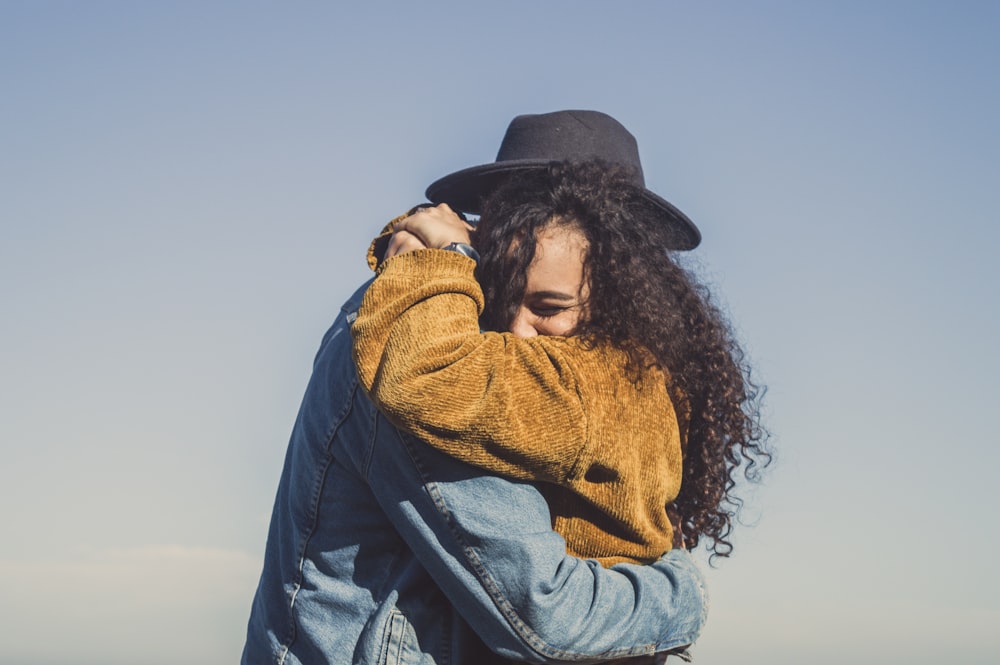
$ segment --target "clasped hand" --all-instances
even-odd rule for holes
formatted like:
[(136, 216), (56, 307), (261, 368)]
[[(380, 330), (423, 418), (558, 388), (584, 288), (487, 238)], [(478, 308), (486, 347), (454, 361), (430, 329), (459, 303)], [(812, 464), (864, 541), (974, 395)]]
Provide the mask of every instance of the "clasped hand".
[(460, 217), (446, 203), (440, 205), (420, 208), (411, 214), (395, 223), (390, 241), (384, 258), (387, 259), (397, 255), (425, 248), (443, 248), (453, 243), (471, 244), (471, 232), (474, 227)]

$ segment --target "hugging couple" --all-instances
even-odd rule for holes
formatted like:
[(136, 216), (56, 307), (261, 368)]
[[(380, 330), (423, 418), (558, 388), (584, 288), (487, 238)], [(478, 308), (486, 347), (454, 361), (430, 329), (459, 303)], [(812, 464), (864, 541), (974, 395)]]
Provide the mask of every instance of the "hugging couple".
[[(757, 394), (741, 349), (707, 290), (677, 262), (677, 253), (697, 247), (701, 233), (681, 211), (645, 187), (635, 139), (617, 120), (595, 111), (562, 111), (513, 119), (495, 162), (455, 172), (429, 185), (427, 203), (392, 221), (369, 247), (368, 262), (377, 275), (350, 298), (322, 342), (289, 444), (270, 525), (263, 570), (251, 612), (242, 663), (356, 663), (663, 662), (670, 653), (685, 659), (708, 614), (704, 580), (687, 551), (704, 542), (715, 555), (726, 556), (739, 499), (733, 494), (734, 480), (770, 461)], [(464, 213), (480, 216), (473, 226)]]

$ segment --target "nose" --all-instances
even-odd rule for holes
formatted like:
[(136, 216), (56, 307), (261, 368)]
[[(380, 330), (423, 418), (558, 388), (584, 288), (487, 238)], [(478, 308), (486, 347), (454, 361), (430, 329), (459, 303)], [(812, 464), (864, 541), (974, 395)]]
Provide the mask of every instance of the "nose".
[(538, 336), (538, 332), (533, 323), (533, 318), (530, 312), (521, 306), (510, 325), (510, 332), (519, 338), (526, 338)]

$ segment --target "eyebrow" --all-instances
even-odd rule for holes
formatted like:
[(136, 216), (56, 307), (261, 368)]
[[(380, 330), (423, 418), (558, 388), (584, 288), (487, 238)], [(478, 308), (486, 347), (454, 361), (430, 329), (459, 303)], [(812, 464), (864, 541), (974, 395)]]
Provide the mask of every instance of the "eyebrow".
[(554, 291), (533, 291), (525, 294), (525, 297), (529, 297), (533, 299), (546, 299), (564, 301), (570, 301), (575, 300), (575, 296), (570, 294)]

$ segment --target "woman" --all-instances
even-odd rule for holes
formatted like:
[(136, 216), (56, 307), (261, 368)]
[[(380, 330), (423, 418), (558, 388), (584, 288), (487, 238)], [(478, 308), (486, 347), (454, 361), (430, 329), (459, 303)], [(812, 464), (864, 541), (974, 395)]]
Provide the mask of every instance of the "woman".
[[(395, 423), (454, 457), (505, 475), (539, 482), (553, 512), (553, 527), (566, 538), (568, 551), (609, 565), (621, 561), (650, 562), (669, 549), (676, 536), (690, 549), (705, 536), (713, 553), (727, 557), (732, 547), (728, 539), (739, 501), (732, 493), (736, 472), (743, 464), (748, 475), (769, 459), (758, 417), (757, 394), (741, 351), (706, 292), (666, 251), (672, 230), (649, 213), (633, 175), (617, 165), (594, 161), (556, 163), (496, 188), (484, 206), (474, 242), (483, 259), (473, 279), (474, 262), (453, 252), (406, 251), (386, 261), (367, 295), (352, 330), (359, 377), (377, 405)], [(467, 225), (443, 205), (399, 220), (394, 229), (404, 249), (414, 237), (429, 248), (462, 247), (473, 240)]]

